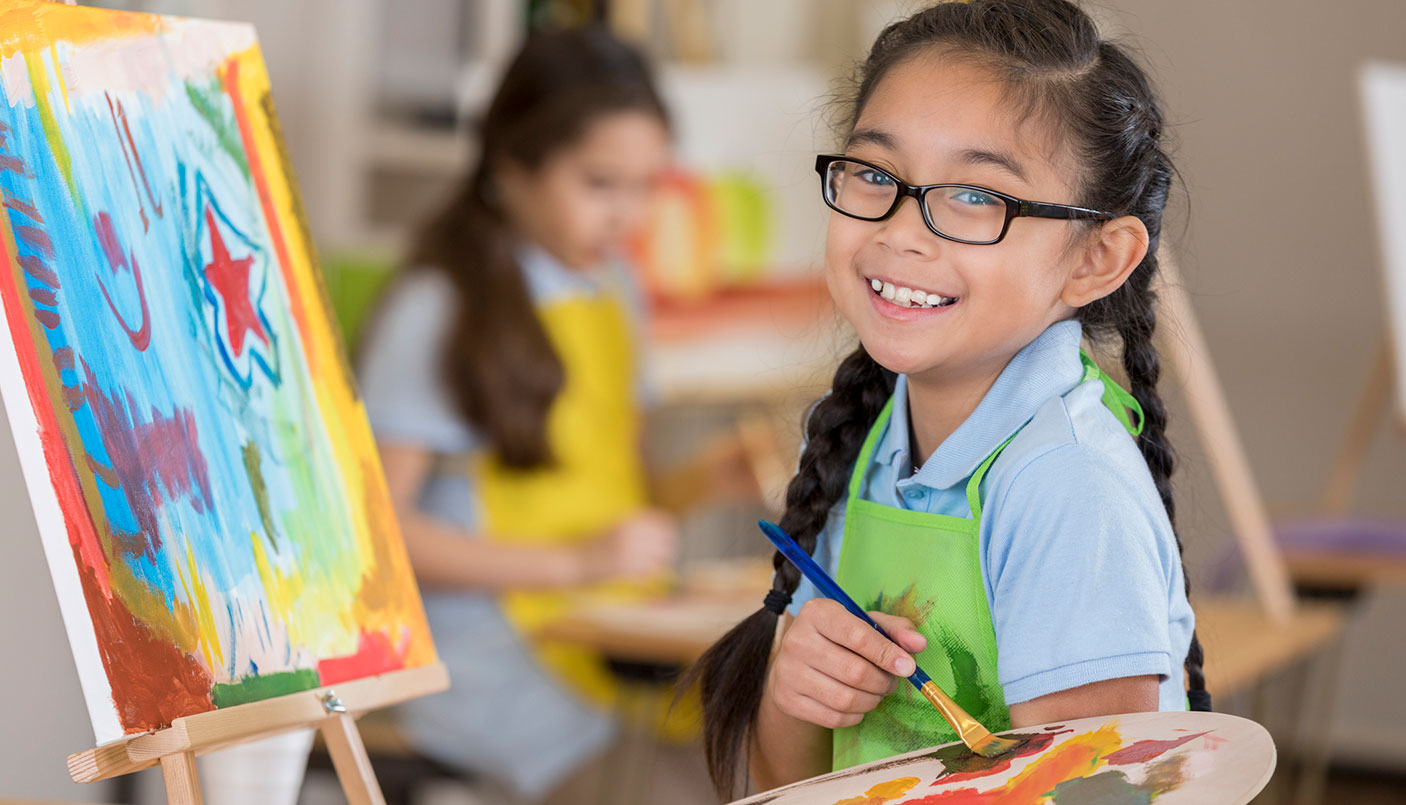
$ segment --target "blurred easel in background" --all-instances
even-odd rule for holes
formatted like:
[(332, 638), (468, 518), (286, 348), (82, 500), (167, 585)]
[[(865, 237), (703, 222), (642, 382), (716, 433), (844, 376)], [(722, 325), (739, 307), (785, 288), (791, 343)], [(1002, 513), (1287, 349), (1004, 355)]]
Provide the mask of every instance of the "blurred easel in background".
[[(1272, 525), (1202, 333), (1172, 255), (1164, 245), (1159, 256), (1161, 268), (1159, 350), (1181, 383), (1182, 394), (1228, 517), (1234, 541), (1246, 568), (1252, 593), (1250, 597), (1192, 591), (1198, 634), (1205, 650), (1206, 683), (1218, 710), (1246, 694), (1251, 698), (1248, 715), (1276, 733), (1276, 743), (1290, 754), (1263, 796), (1271, 801), (1288, 801), (1285, 785), (1294, 785), (1296, 803), (1320, 802), (1327, 768), (1328, 730), (1344, 614), (1342, 606), (1334, 601), (1298, 600)], [(1291, 683), (1292, 708), (1271, 706), (1272, 684), (1282, 677)]]
[[(1355, 494), (1384, 419), (1399, 441), (1406, 432), (1406, 291), (1406, 203), (1398, 190), (1406, 180), (1406, 123), (1406, 66), (1367, 64), (1359, 73), (1359, 83), (1377, 216), (1386, 298), (1386, 323), (1344, 437), (1329, 470), (1317, 510), (1309, 521), (1281, 529), (1278, 540), (1284, 548), (1290, 572), (1301, 591), (1351, 600), (1370, 587), (1406, 584), (1406, 524), (1352, 517)], [(1391, 406), (1393, 385), (1396, 389), (1396, 407)]]

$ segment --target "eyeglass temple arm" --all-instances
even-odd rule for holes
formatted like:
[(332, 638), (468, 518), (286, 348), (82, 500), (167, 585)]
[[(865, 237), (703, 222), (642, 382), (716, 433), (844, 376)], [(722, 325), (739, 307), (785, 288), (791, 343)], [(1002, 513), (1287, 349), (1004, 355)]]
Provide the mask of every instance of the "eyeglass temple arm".
[(1074, 220), (1083, 219), (1093, 219), (1108, 220), (1115, 217), (1108, 213), (1080, 207), (1036, 202), (1022, 201), (1019, 216)]

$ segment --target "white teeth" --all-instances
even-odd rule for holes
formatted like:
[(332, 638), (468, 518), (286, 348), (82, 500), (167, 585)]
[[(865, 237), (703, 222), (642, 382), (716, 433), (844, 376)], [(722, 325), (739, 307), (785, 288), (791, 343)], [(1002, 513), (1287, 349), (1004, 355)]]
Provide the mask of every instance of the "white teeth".
[(945, 306), (954, 302), (956, 298), (944, 297), (938, 294), (895, 285), (891, 283), (877, 279), (871, 279), (870, 284), (873, 290), (883, 298), (897, 305), (905, 307), (932, 307)]

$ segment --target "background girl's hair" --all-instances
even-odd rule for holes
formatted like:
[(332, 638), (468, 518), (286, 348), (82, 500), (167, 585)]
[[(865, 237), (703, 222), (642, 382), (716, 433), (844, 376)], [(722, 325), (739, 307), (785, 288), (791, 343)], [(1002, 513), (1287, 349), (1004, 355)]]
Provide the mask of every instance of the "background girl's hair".
[[(1096, 341), (1117, 334), (1132, 392), (1144, 410), (1144, 430), (1137, 440), (1170, 518), (1174, 518), (1171, 478), (1175, 459), (1166, 438), (1166, 409), (1156, 389), (1161, 367), (1152, 339), (1156, 321), (1154, 284), (1162, 218), (1174, 170), (1162, 146), (1163, 119), (1158, 100), (1142, 70), (1118, 46), (1101, 39), (1091, 18), (1067, 0), (973, 0), (940, 3), (888, 27), (880, 34), (862, 66), (847, 125), (851, 129), (880, 81), (897, 65), (925, 52), (972, 61), (993, 71), (1022, 119), (1043, 122), (1081, 166), (1074, 204), (1141, 218), (1151, 236), (1147, 255), (1123, 287), (1077, 312), (1086, 333)], [(831, 394), (813, 411), (807, 424), (808, 443), (788, 492), (782, 526), (810, 551), (834, 504), (839, 500), (865, 434), (892, 390), (893, 376), (876, 365), (861, 348), (841, 365)], [(700, 681), (705, 717), (705, 744), (713, 781), (723, 795), (731, 795), (743, 777), (738, 766), (749, 743), (764, 685), (777, 617), (762, 610), (741, 623), (701, 658), (693, 673)], [(1200, 645), (1194, 634), (1185, 664), (1193, 707), (1208, 709)], [(778, 554), (773, 587), (788, 593), (796, 589), (797, 574)]]
[(406, 261), (408, 271), (439, 270), (451, 280), (459, 305), (444, 343), (425, 347), (441, 349), (443, 376), (463, 417), (486, 439), (501, 462), (510, 467), (530, 468), (551, 462), (544, 420), (564, 381), (563, 368), (538, 317), (515, 254), (512, 225), (501, 206), (494, 178), (507, 162), (528, 170), (538, 169), (550, 155), (578, 140), (592, 121), (611, 112), (644, 111), (667, 125), (667, 113), (641, 55), (599, 25), (531, 34), (509, 66), (479, 126), (480, 157), (457, 192), (417, 236)]

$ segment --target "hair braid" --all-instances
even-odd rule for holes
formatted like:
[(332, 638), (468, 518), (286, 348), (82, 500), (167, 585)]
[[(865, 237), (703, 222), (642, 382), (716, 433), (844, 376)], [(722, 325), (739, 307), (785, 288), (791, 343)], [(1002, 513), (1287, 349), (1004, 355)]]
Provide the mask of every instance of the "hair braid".
[[(807, 443), (786, 494), (786, 508), (779, 525), (806, 551), (812, 554), (832, 508), (842, 497), (859, 451), (869, 429), (892, 393), (896, 376), (876, 363), (861, 346), (848, 356), (837, 369), (831, 391), (813, 407), (805, 424)], [(747, 745), (764, 691), (766, 671), (778, 616), (763, 607), (741, 622), (710, 648), (691, 669), (681, 689), (698, 681), (705, 717), (704, 745), (710, 774), (719, 793), (730, 799), (741, 780), (739, 762)], [(779, 552), (774, 557), (773, 589), (788, 598), (797, 589), (801, 576)]]

